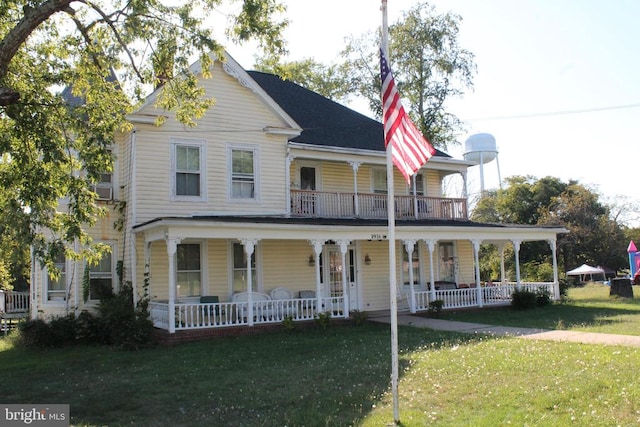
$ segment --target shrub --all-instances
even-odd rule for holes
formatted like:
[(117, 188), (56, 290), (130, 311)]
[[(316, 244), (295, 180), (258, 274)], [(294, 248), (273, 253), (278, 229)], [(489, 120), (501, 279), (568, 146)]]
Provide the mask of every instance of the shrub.
[(323, 312), (317, 313), (314, 319), (315, 322), (319, 327), (323, 329), (327, 329), (330, 325), (331, 321), (331, 312), (327, 311), (328, 312)]
[(355, 325), (360, 326), (365, 324), (368, 319), (368, 313), (364, 311), (356, 310), (352, 310), (350, 313), (350, 317), (351, 317)]
[(287, 331), (293, 331), (295, 330), (297, 326), (295, 322), (294, 321), (292, 316), (287, 316), (281, 321), (283, 328)]
[(444, 304), (444, 300), (435, 300), (428, 303), (428, 315), (431, 317), (437, 318), (439, 317), (442, 310)]
[(515, 290), (512, 295), (511, 305), (513, 309), (520, 310), (524, 310), (534, 308), (537, 304), (537, 294), (533, 292), (526, 290)]
[(536, 305), (539, 307), (543, 307), (547, 306), (551, 304), (551, 299), (549, 291), (546, 289), (539, 289), (536, 293)]

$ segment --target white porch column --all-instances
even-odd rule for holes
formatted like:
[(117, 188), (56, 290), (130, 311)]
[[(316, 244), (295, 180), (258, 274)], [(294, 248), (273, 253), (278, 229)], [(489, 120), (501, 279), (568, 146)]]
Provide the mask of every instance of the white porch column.
[(145, 242), (144, 249), (144, 269), (143, 276), (144, 274), (143, 281), (143, 294), (145, 298), (150, 298), (150, 287), (151, 283), (150, 272), (151, 243), (152, 242)]
[(433, 301), (436, 299), (435, 292), (435, 275), (433, 259), (433, 255), (435, 250), (435, 246), (436, 242), (433, 240), (424, 240), (427, 246), (429, 251), (430, 275), (430, 283), (429, 287), (430, 293), (430, 300)]
[(291, 165), (293, 160), (293, 156), (288, 152), (285, 158), (285, 193), (286, 217), (290, 217), (291, 213)]
[(467, 172), (466, 170), (462, 172), (460, 172), (463, 182), (463, 186), (462, 188), (463, 192), (463, 196), (466, 200), (468, 198), (467, 179)]
[(175, 313), (176, 285), (176, 258), (177, 246), (181, 241), (181, 239), (175, 238), (167, 238), (166, 242), (168, 257), (169, 276), (168, 280), (169, 292), (168, 310), (169, 324), (169, 333), (175, 333)]
[(516, 289), (519, 290), (521, 289), (520, 264), (519, 266), (519, 253), (521, 242), (522, 241), (517, 240), (513, 240), (515, 241), (512, 241), (514, 249), (515, 262), (516, 276)]
[(471, 241), (473, 248), (474, 256), (475, 278), (478, 305), (481, 309), (483, 306), (483, 301), (481, 285), (480, 280), (479, 255), (480, 246), (481, 240), (473, 240)]
[(557, 259), (557, 255), (556, 240), (548, 240), (552, 253), (553, 268), (554, 294), (554, 299), (559, 300), (560, 298), (559, 281), (558, 276)]
[(314, 253), (314, 261), (316, 288), (316, 303), (317, 311), (321, 313), (322, 303), (321, 286), (320, 263), (320, 255), (322, 252), (324, 242), (319, 240), (310, 240)]
[(505, 263), (504, 257), (505, 249), (505, 245), (506, 244), (502, 243), (497, 244), (500, 255), (500, 273), (501, 275), (500, 280), (501, 284), (505, 284), (507, 280), (506, 276)]
[(347, 318), (349, 317), (349, 297), (347, 291), (348, 288), (347, 283), (347, 270), (346, 255), (350, 241), (346, 240), (338, 240), (337, 243), (340, 249), (341, 256), (342, 272), (341, 278), (342, 282), (343, 299), (344, 303), (344, 317)]
[(408, 270), (409, 274), (410, 294), (410, 312), (415, 314), (416, 310), (416, 306), (414, 285), (412, 255), (413, 254), (416, 241), (408, 239), (403, 241), (408, 257), (409, 263), (408, 261), (409, 266)]
[(359, 203), (357, 179), (357, 173), (360, 166), (362, 162), (356, 161), (347, 161), (351, 166), (353, 171), (354, 205), (355, 216), (359, 218)]
[(248, 325), (252, 327), (254, 323), (253, 314), (253, 305), (252, 294), (253, 290), (252, 277), (251, 260), (257, 241), (256, 239), (240, 239), (241, 243), (243, 246), (246, 258), (247, 284), (247, 290), (248, 294), (247, 298), (248, 310), (247, 309), (248, 317)]

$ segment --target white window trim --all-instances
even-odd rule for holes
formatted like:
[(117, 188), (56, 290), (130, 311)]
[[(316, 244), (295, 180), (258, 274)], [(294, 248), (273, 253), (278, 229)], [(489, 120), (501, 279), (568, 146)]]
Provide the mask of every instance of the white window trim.
[[(227, 146), (227, 202), (233, 203), (250, 204), (254, 204), (260, 201), (261, 197), (260, 181), (260, 160), (259, 162), (260, 154), (259, 146), (251, 144), (241, 144), (229, 143)], [(253, 151), (254, 175), (254, 198), (241, 198), (233, 197), (232, 162), (232, 155), (234, 150), (249, 151)]]
[[(386, 171), (384, 168), (380, 167), (372, 167), (371, 170), (371, 193), (380, 194), (384, 194), (382, 193), (375, 193), (376, 188), (375, 185), (375, 175), (378, 173), (384, 173), (386, 177)], [(385, 194), (388, 190), (388, 180), (387, 182), (387, 186), (385, 186), (384, 190)]]
[[(119, 291), (118, 286), (118, 278), (116, 268), (118, 259), (117, 254), (117, 248), (118, 246), (116, 241), (100, 241), (97, 243), (100, 243), (110, 247), (111, 249), (111, 265), (112, 287), (112, 291), (115, 293)], [(87, 299), (85, 305), (88, 306), (95, 305), (99, 304), (100, 300), (98, 299)], [(79, 286), (80, 298), (83, 298), (82, 282), (84, 274), (79, 278), (80, 282)], [(91, 266), (88, 267), (91, 269)]]
[[(252, 283), (252, 290), (255, 292), (264, 292), (264, 284), (262, 274), (263, 270), (262, 247), (262, 242), (258, 241), (254, 248), (256, 282)], [(228, 293), (230, 297), (233, 295), (234, 255), (233, 247), (234, 243), (243, 244), (236, 240), (229, 240), (227, 245), (228, 275), (227, 283)]]
[(193, 296), (178, 297), (178, 288), (177, 290), (178, 283), (177, 276), (178, 274), (177, 255), (174, 260), (175, 266), (174, 265), (175, 276), (174, 280), (176, 288), (175, 290), (176, 298), (180, 300), (180, 301), (193, 302), (199, 301), (201, 295), (202, 296), (209, 295), (208, 274), (208, 248), (207, 241), (203, 239), (185, 239), (180, 242), (180, 244), (200, 244), (200, 264), (201, 284), (200, 296)]
[(302, 167), (315, 168), (315, 177), (316, 191), (322, 191), (322, 179), (321, 181), (322, 173), (322, 168), (321, 163), (318, 162), (301, 160), (302, 161), (296, 161), (295, 169), (294, 184), (297, 185), (293, 188), (301, 189), (300, 175)]
[(69, 294), (70, 278), (69, 269), (72, 265), (69, 259), (65, 257), (65, 272), (66, 276), (65, 285), (65, 295), (64, 299), (60, 300), (49, 300), (49, 282), (51, 279), (48, 273), (48, 268), (44, 267), (42, 270), (42, 277), (44, 282), (43, 286), (42, 301), (43, 305), (53, 305), (64, 306), (70, 296)]
[[(206, 146), (205, 141), (201, 140), (171, 139), (171, 156), (170, 199), (172, 201), (199, 202), (207, 202), (206, 173)], [(197, 147), (200, 151), (200, 196), (184, 196), (176, 194), (176, 175), (177, 163), (176, 148), (180, 146), (185, 147)]]

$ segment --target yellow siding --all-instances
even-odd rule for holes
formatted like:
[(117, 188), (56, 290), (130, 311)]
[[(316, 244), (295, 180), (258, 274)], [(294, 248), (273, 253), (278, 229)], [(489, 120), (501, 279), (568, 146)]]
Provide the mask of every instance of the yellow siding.
[[(217, 62), (213, 78), (202, 81), (208, 95), (215, 97), (216, 103), (197, 124), (195, 128), (186, 128), (171, 118), (162, 126), (138, 125), (136, 136), (136, 185), (136, 210), (138, 223), (160, 216), (171, 216), (190, 215), (194, 213), (239, 213), (282, 214), (285, 210), (285, 172), (286, 136), (268, 136), (262, 130), (265, 126), (281, 126), (279, 118), (251, 91), (221, 69)], [(204, 144), (206, 175), (206, 202), (171, 201), (171, 144), (175, 140)], [(258, 201), (231, 201), (228, 197), (228, 169), (227, 150), (228, 144), (243, 144), (257, 148), (259, 158), (257, 176), (260, 188)]]
[(471, 242), (467, 240), (461, 240), (456, 242), (456, 248), (457, 252), (459, 273), (458, 274), (458, 279), (459, 283), (465, 283), (469, 284), (475, 282), (475, 272), (473, 250)]
[[(372, 261), (370, 265), (363, 264), (360, 273), (360, 281), (362, 289), (363, 310), (370, 311), (388, 309), (390, 300), (389, 279), (389, 250), (388, 241), (374, 242), (361, 242), (359, 258), (362, 260), (367, 253)], [(396, 245), (397, 252), (400, 245)]]
[(427, 184), (426, 195), (429, 197), (442, 197), (442, 184), (440, 174), (437, 170), (426, 170), (426, 180)]
[(277, 287), (285, 287), (291, 289), (296, 297), (299, 290), (316, 290), (315, 273), (315, 267), (309, 266), (309, 256), (313, 254), (313, 250), (309, 242), (304, 240), (284, 241), (267, 240), (261, 243), (263, 266), (262, 288), (265, 293)]

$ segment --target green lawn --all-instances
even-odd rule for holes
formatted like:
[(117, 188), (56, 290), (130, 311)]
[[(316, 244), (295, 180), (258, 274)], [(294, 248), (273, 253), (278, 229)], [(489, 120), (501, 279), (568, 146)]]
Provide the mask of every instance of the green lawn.
[[(364, 326), (333, 326), (329, 328), (213, 340), (134, 352), (117, 351), (102, 347), (79, 347), (37, 352), (14, 347), (10, 340), (0, 338), (0, 403), (70, 403), (73, 425), (110, 426), (383, 426), (393, 421), (389, 389), (390, 367), (390, 326), (371, 323)], [(400, 327), (400, 416), (403, 426), (439, 425), (444, 426), (562, 426), (567, 425), (628, 426), (640, 424), (640, 378), (633, 371), (640, 363), (640, 349), (476, 336)], [(620, 304), (633, 307), (631, 302), (596, 297), (578, 304)], [(559, 308), (573, 312), (575, 303), (532, 311), (543, 317)]]
[(609, 286), (595, 283), (591, 283), (583, 287), (577, 288), (570, 288), (568, 292), (569, 304), (556, 304), (546, 307), (523, 311), (516, 311), (507, 307), (452, 311), (446, 311), (442, 313), (441, 318), (446, 319), (505, 326), (514, 326), (551, 329), (561, 329), (594, 332), (633, 335), (640, 335), (640, 286), (633, 286), (634, 295), (638, 298), (630, 299), (613, 297), (609, 296)]

